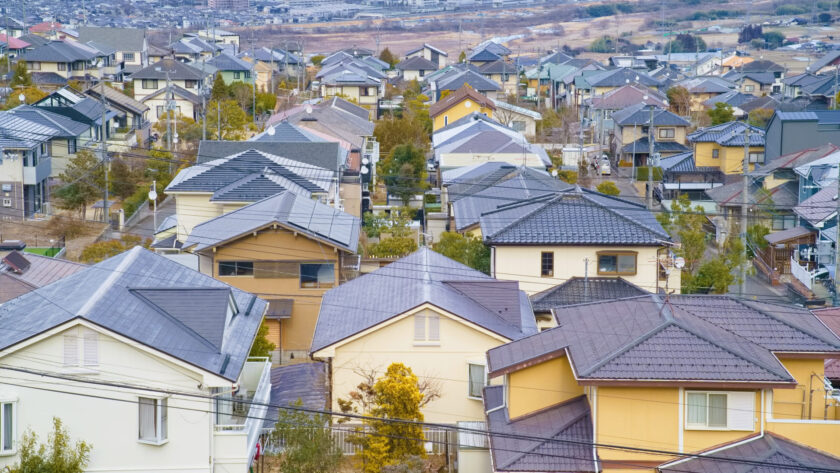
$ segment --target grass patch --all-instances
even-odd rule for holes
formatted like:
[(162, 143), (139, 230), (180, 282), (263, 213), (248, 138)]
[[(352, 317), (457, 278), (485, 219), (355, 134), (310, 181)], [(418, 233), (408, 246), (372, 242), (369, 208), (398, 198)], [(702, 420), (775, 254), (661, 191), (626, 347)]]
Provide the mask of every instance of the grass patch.
[(28, 247), (24, 249), (24, 252), (29, 253), (50, 257), (54, 257), (60, 252), (61, 248), (53, 247)]

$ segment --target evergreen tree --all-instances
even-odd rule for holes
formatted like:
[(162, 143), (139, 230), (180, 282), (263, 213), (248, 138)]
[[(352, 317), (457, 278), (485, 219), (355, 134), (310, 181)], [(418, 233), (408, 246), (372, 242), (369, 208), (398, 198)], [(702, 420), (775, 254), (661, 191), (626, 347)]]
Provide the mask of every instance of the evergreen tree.
[(230, 91), (228, 87), (225, 83), (220, 73), (217, 72), (216, 76), (215, 76), (211, 91), (211, 100), (222, 100), (226, 99), (230, 97)]
[(14, 69), (12, 75), (10, 86), (13, 88), (22, 86), (26, 87), (32, 85), (32, 79), (30, 74), (27, 69), (25, 60), (19, 60), (16, 64)]

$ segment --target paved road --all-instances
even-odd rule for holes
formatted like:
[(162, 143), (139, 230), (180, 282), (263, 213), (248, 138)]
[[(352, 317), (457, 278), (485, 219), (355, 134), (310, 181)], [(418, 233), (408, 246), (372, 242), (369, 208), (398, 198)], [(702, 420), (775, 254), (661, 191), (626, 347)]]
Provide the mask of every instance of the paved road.
[[(154, 234), (154, 227), (155, 217), (151, 210), (143, 210), (144, 214), (140, 218), (135, 224), (125, 229), (126, 233), (136, 234), (145, 238), (152, 238)], [(158, 207), (156, 218), (157, 224), (160, 225), (166, 217), (175, 214), (175, 204), (174, 199), (170, 199)]]

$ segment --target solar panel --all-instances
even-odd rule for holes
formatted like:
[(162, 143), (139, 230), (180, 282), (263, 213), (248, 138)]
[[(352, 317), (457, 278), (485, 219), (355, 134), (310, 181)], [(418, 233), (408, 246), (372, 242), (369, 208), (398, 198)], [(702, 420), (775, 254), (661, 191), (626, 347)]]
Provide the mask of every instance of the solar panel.
[(21, 274), (29, 268), (31, 264), (22, 254), (16, 251), (12, 251), (1, 260), (8, 265), (16, 274)]

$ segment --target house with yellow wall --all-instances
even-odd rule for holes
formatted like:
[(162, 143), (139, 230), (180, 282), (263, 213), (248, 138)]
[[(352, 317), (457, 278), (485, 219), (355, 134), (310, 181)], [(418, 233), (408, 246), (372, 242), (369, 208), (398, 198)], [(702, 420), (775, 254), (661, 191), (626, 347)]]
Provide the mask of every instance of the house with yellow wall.
[(486, 383), (486, 351), (537, 332), (534, 317), (526, 296), (514, 281), (499, 281), (424, 247), (410, 255), (332, 289), (324, 293), (311, 350), (312, 358), (328, 363), (329, 383), (329, 404), (334, 411), (340, 411), (339, 400), (347, 400), (360, 383), (371, 377), (380, 377), (391, 363), (400, 362), (409, 367), (424, 385), (431, 385), (439, 396), (421, 408), (426, 422), (453, 424), (459, 421), (483, 422), (482, 390)]
[(198, 256), (198, 270), (232, 286), (257, 294), (269, 303), (265, 321), (269, 329), (268, 338), (276, 347), (273, 357), (275, 362), (306, 359), (313, 335), (323, 294), (346, 279), (343, 268), (353, 265), (359, 239), (360, 220), (340, 210), (288, 191), (261, 200), (195, 226), (181, 248)]
[(697, 113), (706, 112), (706, 107), (705, 102), (720, 95), (731, 91), (735, 88), (735, 84), (717, 76), (700, 76), (684, 80), (675, 84), (674, 87), (683, 87), (688, 91), (691, 97), (690, 108), (690, 112)]
[(519, 72), (517, 66), (512, 62), (502, 60), (498, 60), (482, 65), (479, 69), (479, 73), (488, 79), (497, 83), (502, 87), (502, 92), (506, 95), (511, 95), (518, 96), (519, 88)]
[(494, 277), (519, 281), (521, 288), (532, 295), (577, 276), (621, 277), (644, 290), (655, 292), (661, 290), (680, 291), (680, 272), (672, 267), (671, 238), (643, 205), (580, 188), (568, 190), (513, 202), (482, 214), (480, 218), (480, 232), (484, 242), (491, 248), (491, 273)]
[(491, 117), (496, 109), (494, 102), (468, 85), (464, 85), (459, 89), (446, 95), (446, 96), (436, 102), (429, 107), (429, 115), (433, 122), (433, 131), (436, 131), (466, 116), (475, 112)]
[(100, 77), (107, 66), (111, 67), (115, 62), (113, 50), (103, 51), (91, 45), (69, 40), (63, 41), (56, 40), (33, 48), (20, 55), (18, 60), (25, 61), (27, 70), (36, 76), (51, 74), (67, 79), (75, 79), (86, 80), (86, 76)]
[(688, 135), (688, 139), (693, 147), (696, 167), (712, 167), (719, 168), (724, 174), (741, 174), (743, 167), (745, 144), (745, 133), (749, 128), (749, 162), (751, 171), (757, 166), (764, 165), (765, 130), (737, 121), (733, 121), (700, 129)]
[(322, 69), (315, 75), (320, 83), (320, 94), (322, 98), (342, 97), (360, 106), (373, 111), (375, 117), (379, 99), (384, 95), (384, 81), (387, 75), (373, 62), (354, 59), (345, 59), (325, 65), (322, 64)]
[(688, 472), (735, 471), (746, 462), (763, 465), (765, 471), (840, 469), (838, 400), (829, 394), (824, 383), (824, 361), (840, 356), (840, 340), (807, 309), (719, 296), (644, 295), (625, 299), (554, 308), (559, 326), (488, 351), (487, 358), (491, 382), (484, 395), (488, 431), (504, 435), (490, 435), (489, 449), (494, 471), (573, 472)]

